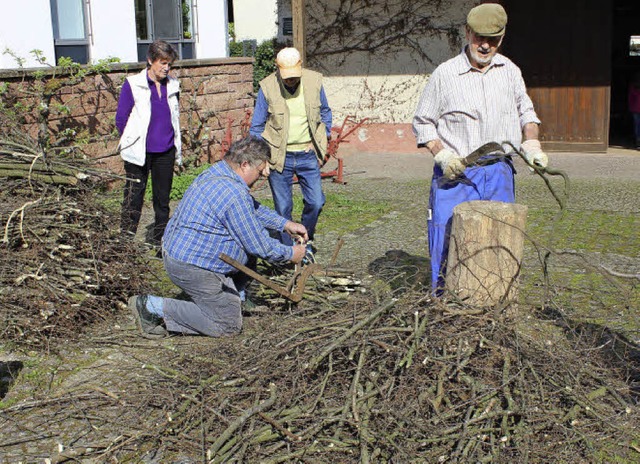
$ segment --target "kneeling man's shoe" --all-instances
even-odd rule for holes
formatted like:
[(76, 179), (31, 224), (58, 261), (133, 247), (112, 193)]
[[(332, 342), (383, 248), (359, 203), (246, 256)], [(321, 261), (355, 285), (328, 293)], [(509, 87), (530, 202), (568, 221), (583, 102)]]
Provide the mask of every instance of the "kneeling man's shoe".
[(145, 338), (161, 338), (167, 336), (168, 332), (164, 326), (164, 322), (161, 317), (148, 311), (146, 306), (147, 300), (147, 295), (142, 295), (140, 296), (131, 296), (128, 301), (128, 306), (135, 318), (136, 324)]

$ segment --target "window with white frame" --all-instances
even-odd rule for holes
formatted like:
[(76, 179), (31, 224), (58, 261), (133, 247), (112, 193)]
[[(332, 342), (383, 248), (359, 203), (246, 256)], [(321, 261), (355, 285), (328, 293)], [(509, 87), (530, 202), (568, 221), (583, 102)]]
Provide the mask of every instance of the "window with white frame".
[(52, 21), (54, 36), (54, 43), (56, 62), (62, 57), (68, 57), (81, 64), (86, 64), (90, 61), (89, 50), (89, 40), (88, 42), (89, 28), (87, 22), (87, 13), (85, 0), (50, 0)]
[(164, 40), (173, 45), (178, 53), (179, 59), (188, 59), (195, 58), (195, 48), (193, 20), (193, 5), (192, 0), (135, 0), (136, 29), (138, 46), (138, 61), (146, 61), (146, 56), (149, 45), (155, 40)]

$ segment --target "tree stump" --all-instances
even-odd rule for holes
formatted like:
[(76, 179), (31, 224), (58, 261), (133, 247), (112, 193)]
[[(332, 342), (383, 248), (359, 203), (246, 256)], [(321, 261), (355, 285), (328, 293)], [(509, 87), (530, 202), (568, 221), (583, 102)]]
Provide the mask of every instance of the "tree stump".
[(493, 306), (499, 303), (507, 303), (516, 299), (518, 290), (518, 279), (522, 263), (527, 207), (523, 205), (493, 201), (471, 201), (459, 204), (454, 209), (450, 238), (445, 285), (446, 289), (455, 294), (466, 303), (476, 306), (485, 307)]

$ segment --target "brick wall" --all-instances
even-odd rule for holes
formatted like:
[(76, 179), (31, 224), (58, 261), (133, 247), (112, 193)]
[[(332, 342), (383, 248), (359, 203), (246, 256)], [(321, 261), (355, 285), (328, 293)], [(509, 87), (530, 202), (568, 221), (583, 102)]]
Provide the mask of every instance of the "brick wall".
[[(2, 98), (5, 106), (12, 107), (16, 104), (24, 108), (34, 108), (30, 113), (23, 113), (22, 128), (35, 139), (39, 131), (38, 112), (43, 108), (37, 103), (43, 94), (51, 95), (47, 118), (50, 132), (57, 138), (65, 131), (72, 130), (76, 141), (77, 150), (93, 158), (104, 158), (99, 162), (112, 170), (121, 170), (122, 164), (118, 156), (106, 156), (117, 151), (118, 136), (115, 126), (115, 115), (119, 93), (125, 78), (142, 70), (143, 64), (113, 64), (105, 74), (91, 74), (76, 82), (69, 83), (69, 77), (58, 70), (24, 70), (0, 71), (0, 82), (7, 86)], [(253, 60), (249, 58), (230, 58), (203, 60), (185, 60), (177, 62), (171, 73), (180, 80), (181, 127), (185, 162), (192, 163), (197, 158), (202, 161), (212, 161), (220, 157), (223, 144), (230, 132), (233, 141), (239, 137), (253, 105)], [(34, 71), (45, 75), (40, 81), (33, 77)], [(45, 87), (36, 88), (43, 82)]]

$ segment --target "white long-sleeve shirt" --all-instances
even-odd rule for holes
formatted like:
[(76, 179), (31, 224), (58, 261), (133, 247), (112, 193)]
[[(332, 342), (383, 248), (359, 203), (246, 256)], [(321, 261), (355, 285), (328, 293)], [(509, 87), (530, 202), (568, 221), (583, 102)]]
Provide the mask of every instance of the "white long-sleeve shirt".
[(508, 58), (497, 53), (486, 71), (482, 72), (472, 66), (464, 50), (460, 54), (437, 67), (427, 83), (420, 99), (413, 121), (413, 130), (419, 144), (424, 144), (435, 139), (440, 139), (445, 147), (455, 152), (458, 156), (463, 157), (485, 143), (494, 141), (500, 143), (508, 140), (518, 148), (522, 140), (522, 128), (528, 123), (540, 123), (526, 89), (520, 69)]

